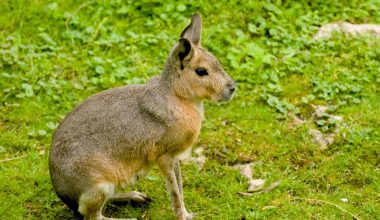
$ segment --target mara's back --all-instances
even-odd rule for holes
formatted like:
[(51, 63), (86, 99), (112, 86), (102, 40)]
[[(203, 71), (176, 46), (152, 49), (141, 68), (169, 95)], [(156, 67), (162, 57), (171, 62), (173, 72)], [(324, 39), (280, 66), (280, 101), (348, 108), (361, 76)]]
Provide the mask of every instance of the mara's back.
[[(142, 155), (150, 155), (142, 152), (152, 150), (165, 132), (165, 128), (141, 109), (139, 99), (146, 90), (147, 85), (132, 85), (128, 86), (110, 89), (90, 97), (68, 114), (56, 131), (53, 138), (49, 161), (49, 165), (52, 181), (57, 193), (63, 200), (67, 198), (77, 200), (82, 190), (95, 182), (114, 182), (117, 187), (126, 185), (131, 178), (130, 174), (135, 173), (147, 166), (148, 158), (141, 158)], [(131, 167), (130, 163), (136, 165)], [(155, 129), (146, 129), (148, 127)]]
[[(145, 89), (146, 85), (132, 85), (128, 86), (110, 89), (90, 97), (72, 111), (62, 122), (55, 133), (53, 139), (51, 157), (55, 157), (54, 160), (61, 158), (66, 160), (95, 153), (120, 155), (120, 150), (125, 151), (131, 151), (127, 154), (133, 157), (133, 151), (140, 145), (145, 143), (144, 139), (148, 140), (159, 134), (147, 134), (146, 126), (159, 126), (159, 124), (147, 117), (145, 112), (141, 111), (139, 104), (139, 98)], [(156, 131), (161, 129), (154, 129), (151, 131)], [(66, 155), (71, 153), (72, 155)]]

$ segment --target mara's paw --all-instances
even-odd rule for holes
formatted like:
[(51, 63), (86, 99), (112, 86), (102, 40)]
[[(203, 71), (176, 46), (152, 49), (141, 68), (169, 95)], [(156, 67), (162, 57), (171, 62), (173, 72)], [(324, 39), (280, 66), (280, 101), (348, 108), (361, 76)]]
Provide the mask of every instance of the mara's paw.
[(136, 191), (130, 191), (132, 192), (120, 193), (116, 194), (115, 196), (111, 198), (111, 201), (115, 202), (119, 202), (130, 201), (138, 203), (148, 203), (152, 201), (152, 199), (144, 193), (143, 193)]
[(197, 214), (196, 213), (192, 213), (186, 212), (185, 216), (186, 220), (190, 220), (195, 218)]
[(130, 200), (134, 202), (143, 203), (148, 203), (152, 201), (152, 200), (147, 194), (137, 191), (132, 191), (127, 193), (130, 193)]

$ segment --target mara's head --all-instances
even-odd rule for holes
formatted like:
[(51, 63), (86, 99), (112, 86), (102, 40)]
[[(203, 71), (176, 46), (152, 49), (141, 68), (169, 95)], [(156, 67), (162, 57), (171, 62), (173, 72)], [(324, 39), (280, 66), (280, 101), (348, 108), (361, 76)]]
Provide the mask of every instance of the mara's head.
[(231, 99), (235, 90), (235, 81), (226, 73), (217, 59), (217, 58), (201, 46), (201, 37), (202, 23), (200, 14), (196, 13), (192, 17), (190, 25), (186, 27), (181, 34), (178, 42), (174, 47), (171, 53), (167, 64), (170, 70), (168, 74), (170, 74), (171, 84), (178, 96), (195, 101), (207, 99), (213, 101), (227, 101)]

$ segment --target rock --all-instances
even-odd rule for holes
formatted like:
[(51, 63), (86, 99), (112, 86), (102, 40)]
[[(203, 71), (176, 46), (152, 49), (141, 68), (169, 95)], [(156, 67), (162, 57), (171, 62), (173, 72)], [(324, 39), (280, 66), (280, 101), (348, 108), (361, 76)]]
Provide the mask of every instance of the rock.
[(276, 181), (272, 183), (268, 186), (268, 187), (263, 190), (264, 193), (270, 192), (271, 191), (279, 186), (281, 182), (280, 181)]
[(252, 180), (252, 174), (253, 174), (251, 166), (253, 164), (249, 163), (247, 164), (238, 164), (233, 166), (233, 168), (238, 169), (240, 172), (246, 179), (251, 180)]
[(195, 156), (192, 156), (191, 153), (191, 149), (185, 152), (181, 155), (180, 156), (180, 160), (184, 162), (186, 164), (190, 163), (194, 163), (201, 169), (203, 168), (206, 161), (206, 157), (203, 153), (204, 150), (203, 147), (198, 147), (200, 148), (196, 148), (194, 151)]
[(324, 38), (328, 38), (331, 37), (332, 33), (335, 32), (340, 32), (342, 33), (355, 35), (359, 34), (370, 33), (374, 35), (375, 36), (380, 37), (380, 25), (376, 24), (353, 24), (345, 22), (340, 21), (340, 22), (326, 24), (321, 27), (315, 35), (314, 38), (316, 40)]
[(252, 179), (254, 180), (250, 180), (249, 183), (248, 192), (255, 192), (261, 190), (264, 185), (265, 181), (266, 180), (260, 179)]
[(315, 113), (314, 114), (319, 118), (323, 117), (324, 113), (325, 113), (330, 109), (326, 106), (313, 105), (311, 106), (315, 109)]
[(334, 143), (335, 139), (335, 134), (333, 133), (324, 134), (320, 131), (316, 129), (309, 129), (309, 134), (313, 137), (313, 141), (319, 145), (321, 150), (323, 150), (327, 149), (327, 147), (333, 143)]

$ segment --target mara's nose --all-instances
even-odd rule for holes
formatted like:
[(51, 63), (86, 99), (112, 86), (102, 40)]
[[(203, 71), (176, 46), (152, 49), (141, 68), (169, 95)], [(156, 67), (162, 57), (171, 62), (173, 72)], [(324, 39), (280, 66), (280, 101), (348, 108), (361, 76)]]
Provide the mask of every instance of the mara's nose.
[(229, 89), (232, 94), (235, 90), (236, 88), (236, 83), (235, 82), (231, 82), (227, 84), (227, 86)]

